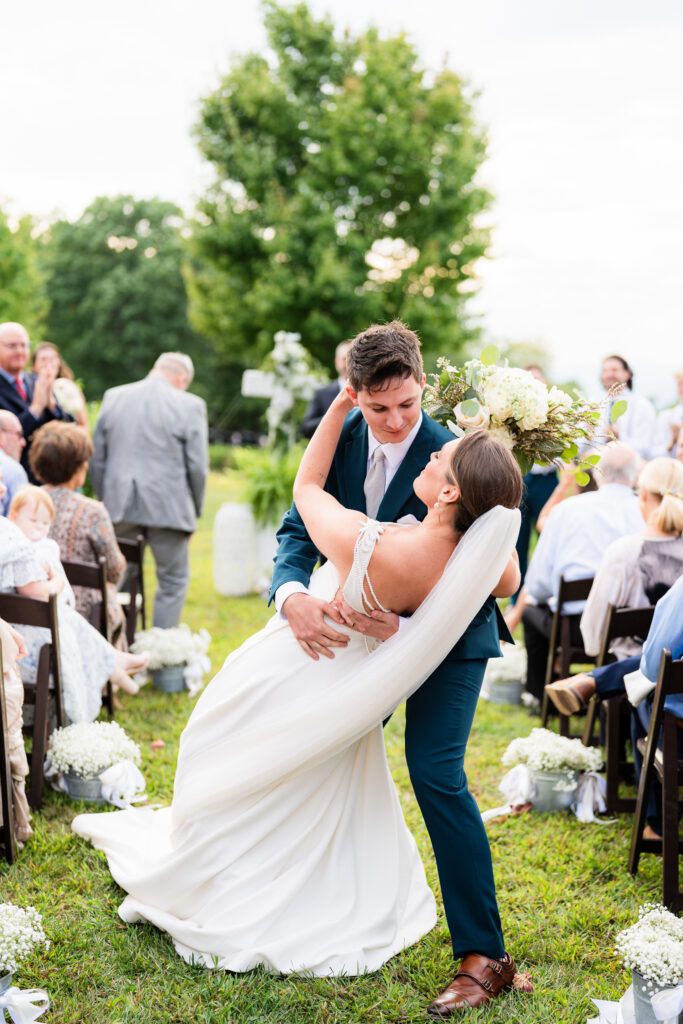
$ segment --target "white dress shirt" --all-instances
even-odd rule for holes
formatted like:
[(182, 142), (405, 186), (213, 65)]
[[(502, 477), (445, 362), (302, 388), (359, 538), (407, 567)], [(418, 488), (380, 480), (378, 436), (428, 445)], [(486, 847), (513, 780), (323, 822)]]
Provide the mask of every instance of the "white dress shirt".
[[(539, 604), (546, 602), (554, 612), (561, 575), (570, 580), (594, 576), (606, 549), (616, 538), (642, 531), (644, 525), (637, 499), (629, 487), (618, 483), (605, 483), (598, 490), (569, 498), (552, 508), (531, 559), (524, 583), (527, 593)], [(585, 602), (571, 602), (564, 607), (565, 613), (576, 614), (583, 610)]]
[[(394, 443), (385, 443), (381, 445), (385, 455), (385, 493), (417, 435), (422, 424), (422, 412), (418, 420), (404, 440)], [(294, 593), (308, 593), (308, 588), (298, 581), (291, 581), (283, 584), (276, 591), (274, 598), (277, 611), (282, 615), (282, 607), (286, 599)], [(374, 436), (368, 426), (368, 459), (366, 469), (366, 474), (370, 467), (375, 450), (381, 444)]]
[[(648, 399), (641, 395), (635, 394), (627, 387), (620, 392), (613, 401), (627, 401), (627, 408), (623, 415), (618, 418), (615, 425), (618, 431), (619, 441), (631, 447), (645, 459), (651, 458), (651, 451), (655, 438), (656, 416), (654, 408)], [(608, 434), (610, 426), (610, 403), (607, 403), (602, 412), (596, 431), (598, 435)]]
[(652, 458), (659, 456), (675, 456), (675, 446), (673, 428), (683, 426), (683, 403), (680, 403), (672, 408), (666, 409), (659, 413), (657, 417), (654, 439), (651, 454)]

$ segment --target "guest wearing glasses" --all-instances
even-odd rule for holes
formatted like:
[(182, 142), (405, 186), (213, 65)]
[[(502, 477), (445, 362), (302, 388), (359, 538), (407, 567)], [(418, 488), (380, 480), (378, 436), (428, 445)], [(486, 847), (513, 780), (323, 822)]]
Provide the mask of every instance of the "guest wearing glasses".
[(20, 421), (26, 444), (21, 455), (21, 461), (30, 481), (35, 482), (28, 464), (28, 456), (32, 435), (39, 426), (53, 419), (70, 420), (74, 419), (64, 411), (55, 397), (53, 387), (56, 375), (54, 367), (46, 367), (36, 374), (24, 372), (29, 360), (30, 345), (28, 332), (20, 323), (5, 322), (0, 325), (0, 408), (14, 413)]

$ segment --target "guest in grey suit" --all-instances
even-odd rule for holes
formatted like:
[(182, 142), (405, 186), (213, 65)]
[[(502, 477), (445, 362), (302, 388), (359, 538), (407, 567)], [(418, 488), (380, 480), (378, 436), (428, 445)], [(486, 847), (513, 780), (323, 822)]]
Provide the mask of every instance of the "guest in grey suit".
[(110, 513), (117, 536), (133, 538), (142, 532), (151, 548), (156, 563), (157, 581), (153, 625), (168, 628), (179, 624), (189, 580), (189, 541), (201, 511), (208, 468), (207, 421), (206, 406), (202, 399), (186, 392), (194, 373), (191, 359), (182, 353), (168, 352), (160, 355), (148, 376), (142, 380), (108, 390), (105, 394), (93, 437), (95, 452), (89, 465), (93, 486)]

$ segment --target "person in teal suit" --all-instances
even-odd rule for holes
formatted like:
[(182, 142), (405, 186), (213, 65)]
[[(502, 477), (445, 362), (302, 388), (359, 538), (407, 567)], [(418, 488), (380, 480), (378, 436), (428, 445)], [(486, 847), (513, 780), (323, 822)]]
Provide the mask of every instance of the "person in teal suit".
[[(500, 640), (513, 642), (494, 598), (513, 594), (520, 580), (517, 565), (513, 559), (493, 596), (487, 600), (439, 668), (406, 703), (406, 757), (410, 776), (434, 849), (454, 955), (463, 961), (454, 982), (429, 1008), (430, 1015), (444, 1020), (456, 1009), (484, 1004), (511, 985), (515, 966), (505, 947), (497, 903), (489, 843), (478, 807), (469, 792), (464, 767), (466, 747), (488, 658), (501, 656)], [(430, 458), (452, 435), (420, 409), (425, 379), (418, 338), (399, 321), (370, 328), (355, 339), (348, 355), (348, 378), (352, 396), (358, 407), (346, 419), (325, 488), (345, 506), (386, 522), (399, 522), (407, 516), (422, 520), (427, 510), (414, 493), (412, 484)], [(319, 555), (294, 504), (280, 526), (270, 599), (289, 623), (300, 645), (311, 658), (334, 657), (334, 648), (347, 644), (346, 625), (384, 641), (401, 625), (395, 614), (374, 612), (371, 618), (354, 614), (344, 618), (337, 607), (306, 592)]]

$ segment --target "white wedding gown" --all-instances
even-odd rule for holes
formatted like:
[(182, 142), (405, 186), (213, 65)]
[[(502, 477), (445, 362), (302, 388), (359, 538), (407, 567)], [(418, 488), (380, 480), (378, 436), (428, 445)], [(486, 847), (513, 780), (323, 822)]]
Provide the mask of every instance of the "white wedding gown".
[[(459, 544), (439, 584), (397, 635), (369, 654), (363, 637), (353, 632), (347, 648), (335, 650), (335, 658), (312, 661), (301, 650), (287, 625), (277, 617), (234, 652), (200, 697), (181, 738), (172, 806), (159, 810), (144, 808), (77, 816), (71, 827), (105, 852), (113, 877), (128, 894), (118, 911), (124, 922), (148, 921), (169, 933), (178, 952), (188, 961), (242, 973), (260, 965), (275, 973), (303, 972), (323, 976), (371, 972), (433, 928), (437, 914), (413, 837), (408, 832), (386, 761), (381, 723), (386, 716), (423, 682), (444, 657), (494, 587), (513, 549), (520, 519), (517, 511), (496, 508), (478, 521)], [(356, 545), (354, 587), (344, 591), (358, 607), (358, 582), (383, 529), (371, 520)], [(311, 590), (330, 599), (337, 588), (337, 572), (329, 562), (314, 574)]]

